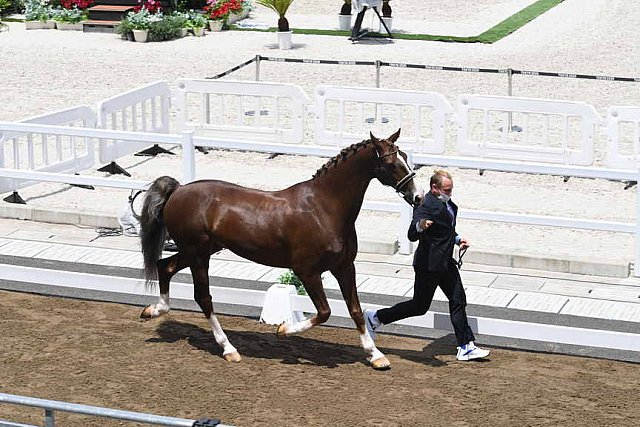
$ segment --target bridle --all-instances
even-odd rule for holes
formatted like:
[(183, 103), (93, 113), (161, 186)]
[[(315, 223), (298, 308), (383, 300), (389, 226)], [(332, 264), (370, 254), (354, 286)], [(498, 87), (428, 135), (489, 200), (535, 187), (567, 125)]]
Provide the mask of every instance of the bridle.
[[(413, 170), (410, 170), (408, 174), (397, 182), (393, 187), (397, 193), (401, 193), (402, 189), (417, 175)], [(399, 152), (399, 148), (396, 148), (396, 150), (382, 155), (379, 154), (376, 147), (376, 154), (379, 160), (385, 157), (390, 156)]]

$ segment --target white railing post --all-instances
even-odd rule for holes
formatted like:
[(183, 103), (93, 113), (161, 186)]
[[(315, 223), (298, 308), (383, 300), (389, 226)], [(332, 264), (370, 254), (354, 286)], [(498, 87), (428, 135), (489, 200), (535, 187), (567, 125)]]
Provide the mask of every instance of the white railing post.
[(186, 184), (195, 180), (195, 147), (193, 137), (195, 132), (191, 131), (181, 131), (182, 142), (183, 166), (183, 172), (182, 183)]

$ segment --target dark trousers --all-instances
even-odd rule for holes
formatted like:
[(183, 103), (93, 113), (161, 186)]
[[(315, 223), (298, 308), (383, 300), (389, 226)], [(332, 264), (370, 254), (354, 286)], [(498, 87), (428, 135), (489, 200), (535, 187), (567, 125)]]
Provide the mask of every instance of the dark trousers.
[(391, 307), (378, 310), (377, 317), (382, 324), (387, 324), (410, 317), (423, 315), (428, 311), (436, 289), (439, 285), (449, 300), (449, 308), (450, 316), (458, 344), (462, 345), (475, 340), (474, 335), (468, 323), (466, 312), (466, 296), (458, 270), (452, 262), (446, 272), (429, 272), (414, 267), (415, 275), (413, 300), (401, 302)]

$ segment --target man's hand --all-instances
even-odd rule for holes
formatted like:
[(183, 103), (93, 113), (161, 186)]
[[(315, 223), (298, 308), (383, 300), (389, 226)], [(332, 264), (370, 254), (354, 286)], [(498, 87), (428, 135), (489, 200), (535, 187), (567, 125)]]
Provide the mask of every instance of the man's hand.
[(467, 239), (463, 238), (461, 238), (459, 246), (460, 250), (468, 248), (470, 245), (470, 244)]
[(423, 231), (429, 228), (433, 223), (433, 221), (431, 220), (426, 219), (422, 219), (420, 220), (419, 221), (419, 226)]

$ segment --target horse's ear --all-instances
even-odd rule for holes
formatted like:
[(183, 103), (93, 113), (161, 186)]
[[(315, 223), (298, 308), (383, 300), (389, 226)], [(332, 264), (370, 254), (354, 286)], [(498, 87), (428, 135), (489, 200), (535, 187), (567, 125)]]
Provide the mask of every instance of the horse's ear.
[(401, 128), (399, 128), (397, 132), (390, 136), (388, 139), (391, 143), (395, 143), (395, 141), (399, 138), (401, 130)]
[(378, 141), (378, 138), (375, 137), (371, 131), (370, 134), (370, 140), (373, 141)]

